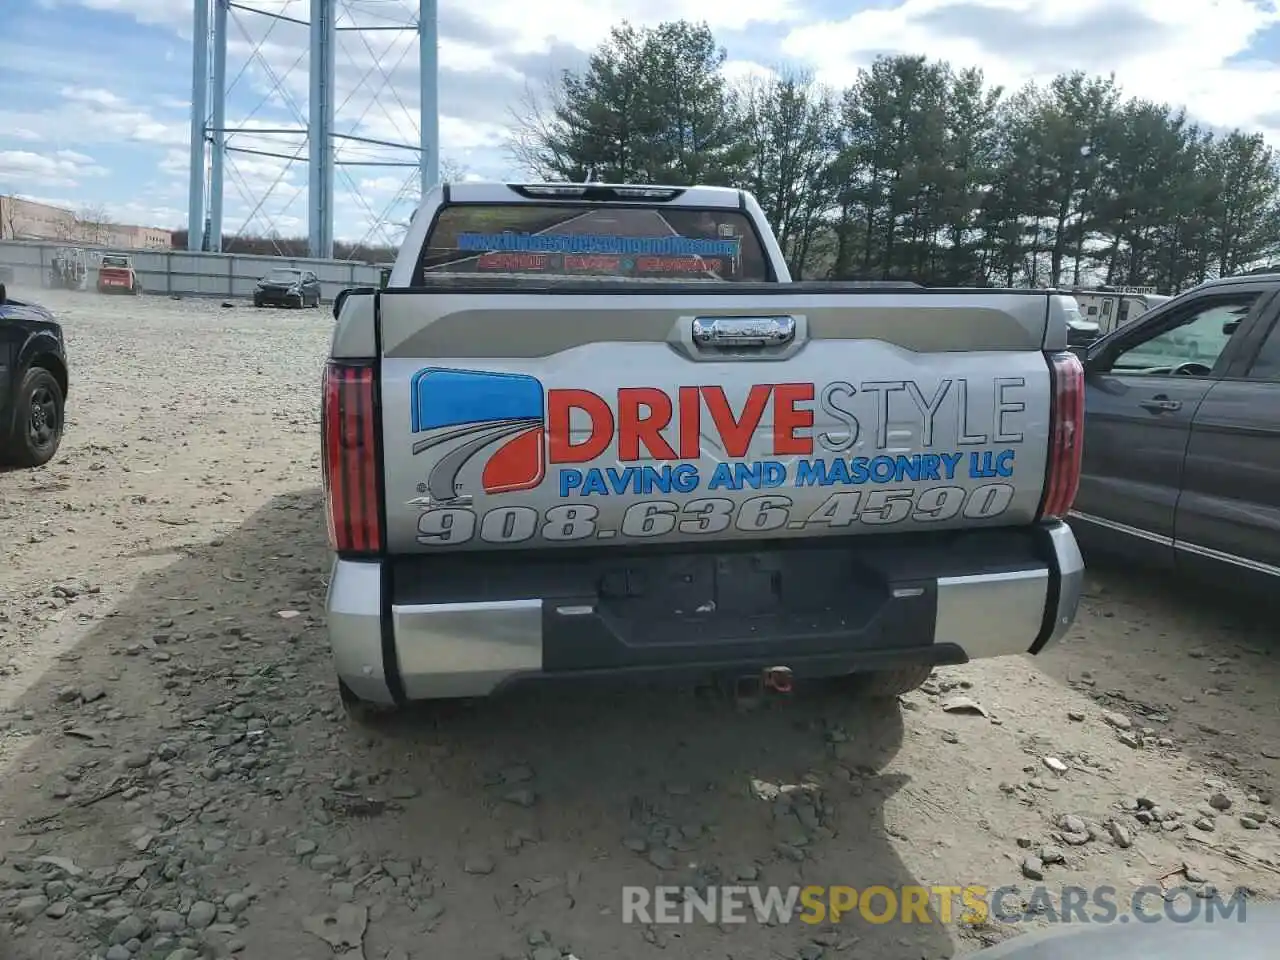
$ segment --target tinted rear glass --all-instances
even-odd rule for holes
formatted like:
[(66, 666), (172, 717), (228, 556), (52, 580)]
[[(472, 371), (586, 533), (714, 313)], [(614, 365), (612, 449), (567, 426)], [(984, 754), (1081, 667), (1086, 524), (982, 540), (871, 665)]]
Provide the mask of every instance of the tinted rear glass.
[(421, 261), (421, 275), (469, 273), (493, 275), (572, 276), (647, 280), (768, 281), (765, 256), (748, 219), (738, 211), (527, 203), (507, 205), (460, 205), (443, 208), (429, 234)]

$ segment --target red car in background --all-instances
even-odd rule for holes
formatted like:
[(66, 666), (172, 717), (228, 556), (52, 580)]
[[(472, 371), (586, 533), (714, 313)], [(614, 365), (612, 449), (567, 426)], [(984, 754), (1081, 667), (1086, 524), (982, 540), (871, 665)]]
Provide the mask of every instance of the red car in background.
[(130, 256), (106, 253), (102, 258), (98, 272), (97, 289), (98, 293), (125, 293), (137, 295), (142, 294), (142, 288), (132, 264)]

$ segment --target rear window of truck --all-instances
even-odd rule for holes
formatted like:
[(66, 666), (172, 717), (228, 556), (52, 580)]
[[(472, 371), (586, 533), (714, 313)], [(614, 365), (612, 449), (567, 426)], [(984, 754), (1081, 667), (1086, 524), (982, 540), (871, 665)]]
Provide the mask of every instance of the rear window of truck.
[(749, 219), (739, 211), (684, 208), (526, 203), (458, 205), (443, 208), (429, 231), (420, 260), (419, 277), (443, 274), (522, 275), (647, 280), (765, 281), (770, 279), (763, 248)]

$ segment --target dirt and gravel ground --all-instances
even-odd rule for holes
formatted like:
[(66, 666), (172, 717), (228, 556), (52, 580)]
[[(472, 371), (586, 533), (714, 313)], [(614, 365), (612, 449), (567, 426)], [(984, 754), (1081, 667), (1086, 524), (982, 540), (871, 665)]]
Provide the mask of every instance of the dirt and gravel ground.
[(1098, 568), (1072, 636), (1049, 656), (944, 669), (898, 710), (875, 709), (818, 689), (753, 709), (684, 691), (543, 690), (447, 713), (414, 714), (375, 736), (352, 731), (339, 711), (321, 622), (326, 572), (317, 440), (318, 384), (330, 323), (327, 311), (262, 312), (205, 301), (40, 293), (65, 319), (73, 365), (69, 436), (50, 468), (0, 476), (0, 957), (6, 960), (145, 960), (458, 957), (604, 960), (641, 957), (935, 960), (1016, 933), (1028, 924), (875, 924), (855, 915), (838, 924), (623, 924), (621, 887), (710, 883), (1017, 886), (1005, 905), (1051, 917), (1066, 887), (1116, 887), (1165, 886), (1184, 912), (1241, 886), (1260, 899), (1280, 891), (1280, 823), (1269, 804), (1280, 770), (1280, 670), (1272, 618), (1196, 598), (1196, 592)]

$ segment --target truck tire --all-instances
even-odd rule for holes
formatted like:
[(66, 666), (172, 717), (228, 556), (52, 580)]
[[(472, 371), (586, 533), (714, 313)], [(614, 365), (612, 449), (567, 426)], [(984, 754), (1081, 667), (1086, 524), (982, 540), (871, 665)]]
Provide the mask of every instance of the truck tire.
[(349, 722), (354, 726), (365, 728), (376, 727), (399, 712), (399, 708), (365, 701), (357, 697), (343, 681), (339, 680), (338, 684), (341, 703)]
[(855, 674), (850, 677), (856, 692), (859, 696), (869, 699), (892, 699), (917, 689), (928, 679), (932, 672), (932, 666), (925, 664), (919, 664), (892, 670), (877, 671)]
[(27, 370), (20, 383), (16, 395), (11, 428), (5, 443), (0, 444), (0, 458), (8, 465), (23, 468), (43, 466), (55, 456), (62, 438), (64, 419), (64, 396), (58, 381), (50, 371), (41, 367), (33, 367)]

